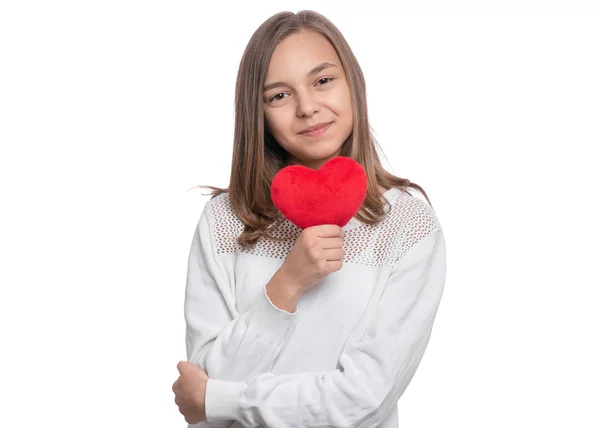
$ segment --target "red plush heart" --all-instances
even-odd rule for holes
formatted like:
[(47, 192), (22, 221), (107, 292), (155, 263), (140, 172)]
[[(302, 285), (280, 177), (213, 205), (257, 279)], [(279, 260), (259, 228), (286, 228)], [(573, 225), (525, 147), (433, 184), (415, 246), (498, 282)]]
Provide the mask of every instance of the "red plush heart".
[(360, 209), (366, 195), (367, 185), (367, 176), (362, 166), (351, 158), (339, 156), (328, 161), (317, 170), (299, 165), (288, 166), (280, 170), (273, 179), (271, 187), (271, 197), (274, 204), (289, 221), (302, 229), (312, 226), (326, 224), (336, 224), (342, 227), (348, 223)]

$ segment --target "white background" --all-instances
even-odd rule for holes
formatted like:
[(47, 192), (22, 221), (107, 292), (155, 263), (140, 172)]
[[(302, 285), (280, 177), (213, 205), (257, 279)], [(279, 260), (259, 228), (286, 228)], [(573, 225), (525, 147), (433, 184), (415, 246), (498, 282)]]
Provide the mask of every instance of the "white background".
[(121, 427), (185, 427), (171, 393), (178, 361), (185, 360), (183, 302), (188, 253), (194, 229), (207, 197), (193, 185), (228, 185), (233, 132), (233, 96), (238, 64), (250, 36), (262, 22), (278, 11), (314, 9), (332, 20), (344, 34), (361, 63), (367, 82), (370, 120), (393, 172), (425, 187), (446, 233), (448, 273), (445, 292), (429, 347), (415, 378), (399, 402), (401, 427), (599, 427), (599, 249), (597, 188), (600, 138), (600, 6), (596, 1), (423, 1), (350, 3), (314, 1), (229, 2), (171, 1), (3, 1), (0, 7), (0, 286), (0, 426)]

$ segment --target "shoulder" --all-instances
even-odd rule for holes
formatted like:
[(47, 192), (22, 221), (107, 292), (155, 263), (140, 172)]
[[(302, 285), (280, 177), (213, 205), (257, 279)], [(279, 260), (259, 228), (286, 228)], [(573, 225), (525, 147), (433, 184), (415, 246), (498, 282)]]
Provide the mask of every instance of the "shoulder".
[(208, 200), (205, 205), (202, 215), (206, 216), (209, 228), (214, 241), (215, 251), (218, 253), (236, 253), (238, 250), (237, 238), (242, 232), (244, 227), (243, 223), (237, 216), (232, 208), (229, 197), (229, 193), (223, 193)]
[(438, 217), (432, 206), (421, 196), (417, 196), (407, 192), (397, 189), (397, 199), (393, 201), (391, 211), (403, 221), (407, 227), (414, 227), (422, 229), (425, 232), (432, 233), (442, 228)]
[(226, 216), (231, 213), (235, 216), (235, 214), (232, 210), (228, 192), (226, 192), (210, 198), (205, 204), (204, 209), (207, 215), (212, 216)]
[(355, 219), (344, 228), (345, 232), (344, 244), (345, 254), (344, 262), (359, 264), (374, 268), (378, 268), (384, 265), (394, 265), (408, 253), (416, 244), (442, 229), (435, 212), (426, 200), (398, 188), (391, 188), (382, 195), (385, 203), (384, 207), (385, 213), (381, 220), (376, 223), (368, 224)]
[(397, 248), (397, 257), (401, 258), (413, 247), (419, 242), (440, 231), (442, 227), (436, 212), (424, 197), (414, 195), (400, 189), (395, 189), (391, 192), (393, 197), (387, 199), (390, 203), (386, 216), (382, 222), (382, 226), (391, 232), (395, 236)]

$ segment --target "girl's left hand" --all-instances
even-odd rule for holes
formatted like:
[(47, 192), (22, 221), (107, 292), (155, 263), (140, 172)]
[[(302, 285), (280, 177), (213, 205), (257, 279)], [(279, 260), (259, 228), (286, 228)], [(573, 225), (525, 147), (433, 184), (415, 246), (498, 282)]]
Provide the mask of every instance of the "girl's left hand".
[(177, 366), (180, 376), (174, 383), (172, 389), (175, 394), (175, 403), (178, 405), (180, 413), (184, 416), (187, 423), (194, 424), (206, 420), (205, 407), (205, 398), (207, 381), (209, 380), (207, 373), (198, 366), (192, 363), (185, 361), (180, 361)]

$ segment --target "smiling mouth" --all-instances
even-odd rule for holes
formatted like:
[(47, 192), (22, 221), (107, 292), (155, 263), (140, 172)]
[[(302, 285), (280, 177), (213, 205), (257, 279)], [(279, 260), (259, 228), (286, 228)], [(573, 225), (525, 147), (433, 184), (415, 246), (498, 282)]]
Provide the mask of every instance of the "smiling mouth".
[(311, 137), (315, 137), (319, 136), (323, 134), (328, 130), (332, 123), (329, 123), (321, 127), (310, 131), (304, 132), (303, 131), (300, 135)]

